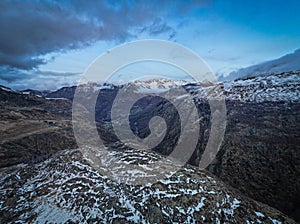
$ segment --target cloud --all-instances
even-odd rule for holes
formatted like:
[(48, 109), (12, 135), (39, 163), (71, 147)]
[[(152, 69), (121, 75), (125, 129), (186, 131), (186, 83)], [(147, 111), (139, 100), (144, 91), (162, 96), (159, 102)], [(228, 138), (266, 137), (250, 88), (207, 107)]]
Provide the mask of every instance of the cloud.
[(41, 58), (44, 54), (65, 49), (77, 48), (88, 43), (96, 38), (96, 34), (100, 27), (82, 19), (78, 18), (75, 14), (63, 9), (56, 4), (50, 4), (46, 2), (22, 1), (18, 2), (10, 1), (1, 1), (0, 6), (1, 10), (0, 17), (0, 65), (6, 65), (13, 68), (24, 69), (31, 69), (46, 62)]
[(26, 71), (18, 70), (13, 69), (7, 66), (1, 66), (0, 69), (0, 79), (1, 83), (8, 83), (8, 84), (13, 82), (17, 80), (21, 80), (26, 78)]
[(76, 82), (74, 78), (79, 78), (81, 74), (80, 73), (66, 72), (42, 71), (38, 69), (34, 69), (29, 71), (25, 70), (17, 69), (13, 69), (6, 66), (2, 66), (0, 70), (0, 82), (2, 85), (9, 86), (13, 88), (21, 90), (24, 89), (31, 88), (39, 90), (54, 90), (63, 86), (76, 85)]
[(110, 3), (107, 1), (81, 1), (77, 0), (71, 1), (7, 1), (5, 0), (0, 2), (0, 65), (8, 66), (12, 68), (23, 69), (27, 70), (35, 68), (46, 62), (42, 55), (52, 52), (61, 51), (87, 46), (97, 40), (112, 40), (123, 41), (136, 36), (135, 29), (139, 28), (151, 35), (157, 35), (163, 33), (169, 33), (170, 37), (175, 37), (175, 30), (168, 24), (168, 20), (201, 6), (193, 1), (187, 2), (178, 2), (175, 4), (171, 1), (121, 1)]
[(178, 25), (183, 18), (190, 13), (201, 8), (204, 1), (170, 1), (172, 0), (161, 1), (157, 0), (149, 1), (138, 0), (107, 1), (90, 0), (92, 1), (75, 0), (71, 1), (49, 0), (40, 1), (36, 0), (28, 1), (30, 0), (2, 0), (0, 3), (0, 80), (1, 84), (6, 85), (19, 89), (25, 88), (54, 89), (64, 84), (68, 85), (73, 82), (78, 73), (68, 73), (48, 71), (40, 71), (38, 66), (48, 63), (51, 59), (47, 59), (46, 54), (64, 52), (73, 49), (77, 49), (86, 47), (98, 41), (113, 41), (122, 42), (136, 38), (141, 34), (146, 34), (151, 36), (166, 35), (170, 39), (174, 39)]

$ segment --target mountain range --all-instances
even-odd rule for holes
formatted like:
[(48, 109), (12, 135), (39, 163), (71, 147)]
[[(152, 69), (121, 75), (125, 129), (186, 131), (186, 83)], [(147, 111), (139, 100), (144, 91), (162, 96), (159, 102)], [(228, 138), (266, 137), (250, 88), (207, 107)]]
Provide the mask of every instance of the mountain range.
[[(157, 223), (163, 221), (185, 223), (207, 222), (224, 223), (294, 223), (300, 220), (300, 165), (299, 143), (300, 135), (299, 123), (300, 97), (300, 71), (294, 71), (241, 78), (237, 80), (214, 84), (188, 83), (176, 83), (187, 91), (174, 100), (183, 100), (191, 95), (198, 110), (200, 130), (198, 144), (188, 163), (174, 175), (150, 186), (133, 186), (119, 183), (110, 179), (92, 166), (88, 159), (85, 159), (75, 139), (72, 127), (72, 103), (76, 87), (65, 87), (53, 92), (20, 91), (0, 86), (0, 134), (1, 138), (0, 147), (0, 207), (0, 223), (31, 222), (45, 222), (52, 218), (53, 222), (80, 223), (100, 222)], [(167, 156), (178, 135), (177, 123), (166, 120), (170, 132), (163, 141), (163, 145), (159, 145), (152, 151), (136, 151), (124, 146), (114, 132), (110, 113), (112, 104), (118, 92), (129, 87), (138, 92), (149, 94), (165, 91), (174, 88), (174, 83), (164, 80), (146, 80), (120, 86), (109, 84), (103, 86), (92, 83), (87, 84), (81, 89), (87, 99), (98, 95), (97, 105), (91, 109), (95, 110), (95, 121), (98, 133), (111, 155), (122, 160), (125, 164), (134, 163), (145, 169), (155, 160)], [(227, 123), (223, 142), (215, 159), (205, 171), (200, 171), (197, 167), (207, 143), (210, 131), (211, 112), (207, 97), (214, 90), (221, 90), (225, 97), (227, 116)], [(136, 127), (139, 135), (146, 136), (148, 132), (147, 123), (157, 109), (163, 117), (174, 117), (167, 103), (150, 97), (146, 101), (136, 104), (130, 118), (133, 124), (144, 124)], [(87, 113), (90, 109), (83, 104)], [(83, 127), (88, 129), (88, 124), (84, 123)]]

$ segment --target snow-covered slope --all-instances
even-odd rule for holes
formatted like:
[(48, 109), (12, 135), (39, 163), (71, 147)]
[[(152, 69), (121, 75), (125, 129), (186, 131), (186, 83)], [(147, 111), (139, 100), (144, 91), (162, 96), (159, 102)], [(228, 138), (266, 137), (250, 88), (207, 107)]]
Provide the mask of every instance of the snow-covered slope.
[(232, 81), (224, 83), (224, 93), (227, 99), (231, 100), (250, 101), (256, 102), (271, 101), (279, 101), (294, 102), (300, 100), (300, 72), (286, 72), (284, 73), (271, 75), (261, 76), (239, 79)]
[(185, 84), (187, 83), (184, 81), (178, 80), (174, 80), (166, 79), (160, 78), (162, 79), (155, 79), (141, 80), (137, 80), (126, 85), (123, 87), (126, 88), (135, 89), (135, 92), (147, 94), (148, 93), (159, 93), (168, 91), (173, 88), (176, 88)]
[[(0, 173), (0, 205), (0, 223), (45, 223), (49, 221), (53, 223), (205, 223), (295, 223), (275, 209), (254, 201), (241, 195), (235, 191), (226, 187), (223, 183), (205, 171), (201, 171), (196, 168), (186, 166), (170, 177), (153, 184), (149, 184), (145, 186), (122, 184), (113, 181), (91, 167), (82, 157), (79, 151), (66, 151), (39, 164), (31, 165), (19, 165)], [(161, 158), (156, 154), (148, 152), (129, 151), (115, 154), (125, 162), (147, 164)]]
[(21, 93), (18, 91), (5, 86), (0, 85), (0, 90), (8, 92)]
[[(205, 100), (211, 97), (221, 96), (225, 96), (225, 100), (236, 100), (244, 102), (277, 102), (281, 101), (290, 102), (298, 102), (300, 99), (300, 71), (295, 72), (286, 72), (278, 74), (273, 74), (262, 76), (256, 76), (247, 78), (243, 78), (237, 79), (233, 81), (227, 81), (209, 85), (191, 84), (185, 85), (185, 89), (193, 96), (195, 102), (199, 102), (203, 99)], [(184, 96), (180, 96), (181, 99)]]
[(300, 97), (300, 71), (295, 72), (288, 72), (272, 74), (268, 74), (261, 76), (255, 76), (237, 79), (233, 81), (226, 81), (215, 84), (211, 83), (186, 83), (183, 81), (176, 81), (161, 79), (155, 79), (144, 81), (137, 81), (128, 84), (122, 87), (126, 90), (147, 94), (155, 93), (156, 94), (173, 90), (181, 86), (188, 92), (185, 94), (181, 92), (182, 95), (177, 96), (178, 100), (182, 100), (190, 96), (192, 96), (195, 102), (197, 103), (204, 99), (205, 100), (211, 97), (224, 96), (226, 100), (237, 100), (245, 102), (276, 102), (280, 101), (293, 102), (299, 101)]
[(245, 77), (262, 75), (266, 74), (279, 73), (300, 70), (300, 49), (299, 49), (294, 52), (290, 54), (288, 54), (277, 59), (269, 61), (255, 65), (245, 68), (240, 69), (236, 71), (230, 73), (228, 76), (219, 78), (220, 81), (229, 80), (233, 80), (239, 78)]

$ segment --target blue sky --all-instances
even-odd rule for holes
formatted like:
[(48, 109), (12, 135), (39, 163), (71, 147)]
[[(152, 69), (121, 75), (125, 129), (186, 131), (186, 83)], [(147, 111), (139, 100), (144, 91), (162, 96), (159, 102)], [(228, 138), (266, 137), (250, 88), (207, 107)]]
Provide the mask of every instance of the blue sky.
[(300, 48), (300, 18), (298, 14), (300, 10), (300, 1), (279, 1), (275, 0), (249, 1), (211, 1), (207, 0), (201, 1), (98, 1), (7, 1), (0, 1), (0, 84), (19, 89), (29, 88), (42, 89), (54, 89), (62, 86), (75, 84), (88, 65), (99, 55), (111, 48), (125, 42), (148, 38), (168, 40), (179, 43), (191, 49), (200, 55), (210, 66), (216, 74), (226, 74), (237, 69), (279, 57)]

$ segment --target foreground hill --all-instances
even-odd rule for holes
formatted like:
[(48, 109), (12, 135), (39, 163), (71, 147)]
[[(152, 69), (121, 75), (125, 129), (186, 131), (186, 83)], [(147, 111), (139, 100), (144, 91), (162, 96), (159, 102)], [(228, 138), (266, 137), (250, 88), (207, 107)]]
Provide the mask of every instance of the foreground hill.
[[(81, 153), (73, 150), (60, 153), (43, 162), (32, 165), (21, 164), (10, 168), (0, 174), (0, 190), (2, 194), (0, 201), (1, 223), (43, 223), (49, 221), (56, 223), (89, 223), (93, 222), (102, 223), (225, 223), (296, 223), (276, 210), (266, 205), (254, 201), (225, 186), (222, 182), (207, 172), (188, 166), (182, 168), (175, 174), (154, 184), (143, 185), (128, 185), (112, 181), (100, 172), (92, 168), (87, 161), (83, 159)], [(124, 152), (116, 155), (126, 162), (141, 164), (145, 167), (161, 157), (152, 152), (122, 151)]]

